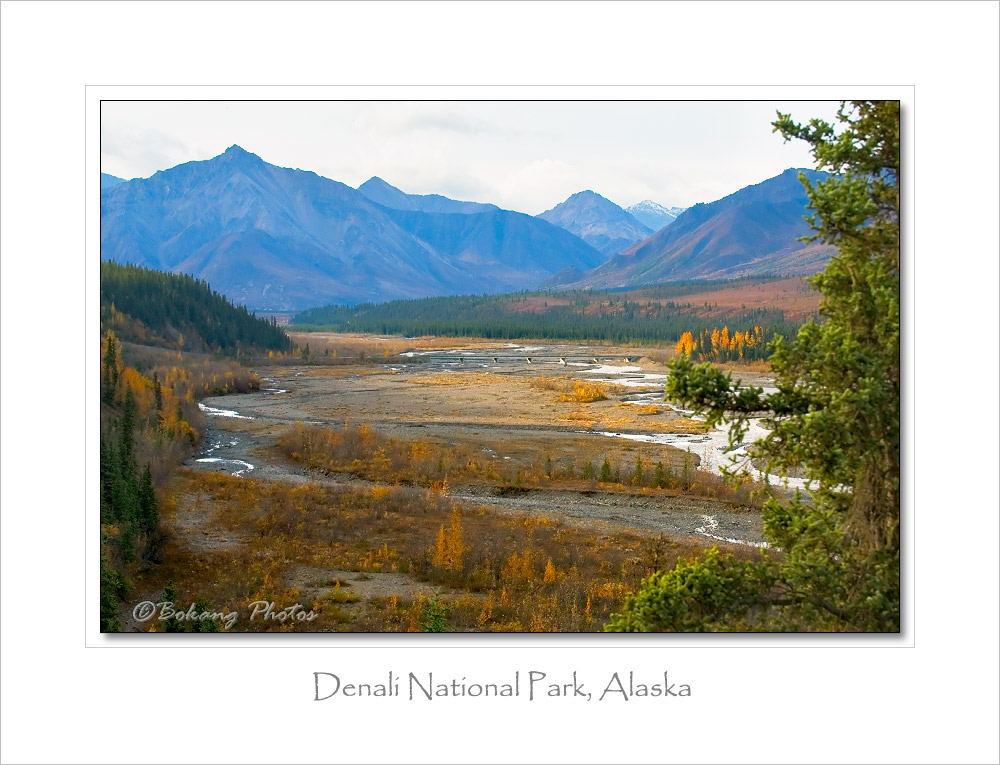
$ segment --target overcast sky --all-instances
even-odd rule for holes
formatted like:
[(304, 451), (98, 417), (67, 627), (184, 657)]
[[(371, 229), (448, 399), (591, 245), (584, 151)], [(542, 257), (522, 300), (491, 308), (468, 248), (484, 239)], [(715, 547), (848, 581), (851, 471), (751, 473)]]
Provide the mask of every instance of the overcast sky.
[(770, 128), (776, 111), (790, 112), (800, 122), (816, 116), (833, 121), (837, 102), (654, 102), (650, 101), (510, 102), (188, 102), (104, 101), (101, 113), (101, 171), (127, 179), (143, 177), (187, 161), (210, 159), (234, 143), (276, 165), (309, 170), (355, 187), (375, 175), (408, 193), (436, 193), (462, 200), (494, 203), (502, 207), (534, 215), (551, 208), (579, 190), (590, 189), (625, 207), (647, 198), (669, 207), (713, 201), (790, 168), (814, 166), (803, 141), (786, 142)]

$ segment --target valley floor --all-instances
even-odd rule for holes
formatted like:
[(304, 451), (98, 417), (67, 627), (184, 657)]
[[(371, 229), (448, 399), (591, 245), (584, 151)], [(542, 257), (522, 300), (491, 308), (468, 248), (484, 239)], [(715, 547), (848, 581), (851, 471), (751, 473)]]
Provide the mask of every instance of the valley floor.
[[(150, 570), (122, 611), (125, 631), (150, 628), (131, 617), (133, 601), (157, 600), (168, 579), (175, 581), (181, 600), (198, 598), (247, 614), (254, 599), (278, 600), (276, 607), (299, 603), (319, 614), (315, 620), (290, 624), (241, 621), (234, 629), (294, 629), (298, 631), (381, 631), (419, 629), (436, 594), (450, 609), (449, 630), (595, 630), (645, 574), (713, 544), (752, 558), (763, 541), (759, 512), (745, 493), (735, 493), (709, 472), (703, 425), (662, 403), (664, 367), (636, 349), (539, 343), (523, 345), (462, 341), (414, 345), (396, 355), (323, 364), (260, 367), (262, 391), (203, 400), (207, 424), (201, 448), (169, 486), (163, 519), (170, 532), (163, 564)], [(320, 468), (278, 446), (300, 423), (337, 430), (362, 428), (418, 453), (460, 448), (473, 465), (437, 481), (421, 483), (391, 473)], [(467, 556), (460, 571), (433, 557), (458, 512)], [(662, 489), (649, 480), (656, 463), (683, 485)], [(675, 433), (674, 445), (639, 442), (626, 437)], [(605, 461), (615, 472), (614, 480), (599, 480)], [(313, 348), (322, 347), (323, 337), (309, 336)]]

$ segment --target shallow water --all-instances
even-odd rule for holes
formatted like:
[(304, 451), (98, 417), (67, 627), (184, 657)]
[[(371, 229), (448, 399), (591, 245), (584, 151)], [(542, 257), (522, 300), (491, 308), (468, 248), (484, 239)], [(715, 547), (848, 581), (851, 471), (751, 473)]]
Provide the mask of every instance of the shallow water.
[(248, 462), (242, 460), (221, 458), (217, 457), (204, 457), (195, 459), (196, 462), (205, 463), (214, 463), (226, 465), (241, 465), (243, 468), (232, 473), (234, 477), (242, 476), (254, 469), (254, 465)]
[(765, 541), (759, 541), (755, 542), (729, 537), (722, 536), (714, 533), (718, 529), (720, 524), (714, 516), (710, 515), (701, 515), (705, 525), (695, 528), (695, 533), (710, 538), (730, 543), (761, 548), (769, 548), (770, 544)]
[[(533, 365), (563, 367), (574, 379), (617, 384), (634, 390), (623, 396), (623, 403), (644, 405), (653, 404), (663, 405), (686, 417), (697, 420), (705, 418), (663, 400), (667, 373), (644, 372), (642, 367), (631, 363), (631, 357), (609, 357), (601, 348), (573, 345), (523, 346), (508, 342), (505, 347), (496, 351), (479, 348), (456, 348), (406, 352), (399, 355), (411, 358), (421, 357), (421, 362), (429, 367), (452, 371), (464, 366), (470, 369), (509, 369), (513, 366), (525, 366), (528, 354), (541, 352), (546, 355), (530, 357)], [(745, 470), (756, 479), (792, 489), (808, 489), (807, 481), (800, 478), (786, 478), (761, 472), (752, 465), (746, 449), (749, 444), (766, 436), (770, 432), (761, 425), (761, 418), (752, 418), (742, 444), (730, 449), (729, 438), (731, 423), (725, 422), (703, 434), (665, 433), (638, 434), (609, 431), (580, 431), (605, 437), (618, 438), (639, 442), (671, 445), (688, 451), (700, 458), (700, 469), (716, 473), (723, 467), (733, 470)], [(206, 415), (242, 419), (256, 419), (235, 410), (212, 407), (199, 403), (199, 407)], [(203, 451), (200, 461), (227, 462), (245, 466), (235, 474), (240, 476), (254, 467), (240, 460), (227, 460), (210, 456), (221, 444), (217, 444)], [(289, 388), (266, 387), (260, 392), (271, 395), (289, 393)], [(392, 372), (402, 371), (407, 365), (385, 365)], [(777, 392), (775, 387), (763, 386), (765, 395)], [(279, 382), (274, 378), (262, 378), (275, 387)], [(297, 370), (288, 382), (303, 374)], [(705, 535), (712, 536), (707, 526)]]
[[(639, 434), (612, 432), (599, 432), (602, 436), (619, 438), (646, 443), (665, 444), (685, 449), (701, 459), (700, 469), (718, 474), (722, 467), (732, 470), (747, 472), (757, 480), (792, 489), (808, 490), (811, 483), (802, 478), (790, 478), (772, 474), (766, 474), (754, 467), (746, 450), (749, 445), (767, 436), (769, 431), (761, 425), (761, 418), (754, 418), (749, 421), (749, 426), (743, 437), (743, 441), (734, 448), (730, 448), (730, 432), (732, 423), (726, 421), (704, 434), (667, 433)], [(690, 410), (683, 410), (671, 407), (682, 414), (690, 414)]]
[[(480, 348), (464, 348), (407, 352), (401, 355), (412, 357), (418, 356), (440, 369), (454, 370), (459, 363), (454, 356), (459, 356), (468, 366), (496, 369), (525, 364), (529, 353), (544, 353), (544, 356), (531, 356), (532, 366), (547, 366), (572, 367), (572, 378), (592, 382), (611, 383), (636, 390), (623, 400), (633, 404), (662, 404), (693, 420), (705, 420), (693, 412), (664, 401), (664, 389), (668, 374), (646, 372), (629, 357), (609, 357), (605, 349), (571, 345), (523, 346), (509, 342), (504, 349), (486, 353)], [(758, 480), (794, 489), (808, 489), (807, 481), (800, 478), (786, 478), (773, 474), (766, 474), (753, 467), (745, 449), (748, 445), (766, 436), (770, 432), (761, 425), (761, 418), (753, 418), (741, 444), (731, 449), (729, 442), (731, 423), (726, 422), (704, 434), (683, 434), (671, 433), (637, 434), (599, 431), (598, 435), (649, 443), (666, 444), (686, 449), (701, 459), (700, 469), (717, 473), (721, 467), (738, 470), (745, 470)], [(778, 392), (774, 386), (759, 386), (767, 394)]]
[(226, 417), (240, 419), (254, 419), (253, 417), (239, 414), (234, 410), (223, 409), (207, 406), (199, 402), (198, 405), (199, 409), (206, 415), (213, 416)]
[[(741, 443), (730, 449), (731, 422), (726, 421), (704, 434), (680, 434), (676, 433), (640, 434), (601, 432), (599, 435), (649, 443), (664, 444), (686, 449), (701, 459), (700, 469), (716, 473), (723, 467), (732, 470), (745, 470), (756, 479), (791, 489), (809, 489), (811, 483), (801, 478), (787, 478), (774, 474), (766, 474), (754, 467), (746, 451), (747, 446), (767, 436), (770, 431), (762, 426), (762, 418), (751, 418)], [(642, 392), (629, 397), (629, 402), (648, 404), (659, 403), (690, 419), (704, 421), (704, 417), (664, 400), (664, 391), (667, 374), (643, 373), (640, 367), (599, 365), (585, 371), (589, 375), (601, 375), (586, 380), (597, 382), (612, 382), (619, 385), (641, 389)], [(778, 388), (771, 386), (760, 386), (766, 395), (775, 394)]]
[[(287, 393), (289, 390), (275, 387), (260, 387), (260, 392), (266, 394), (278, 394)], [(261, 382), (271, 383), (273, 385), (277, 383), (276, 378), (262, 378)]]

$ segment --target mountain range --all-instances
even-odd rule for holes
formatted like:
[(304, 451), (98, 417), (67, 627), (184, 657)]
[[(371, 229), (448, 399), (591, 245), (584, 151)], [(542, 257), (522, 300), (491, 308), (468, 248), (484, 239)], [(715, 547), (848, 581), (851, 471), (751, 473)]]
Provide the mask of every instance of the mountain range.
[[(592, 269), (606, 258), (580, 239), (545, 221), (485, 204), (481, 212), (425, 212), (410, 205), (447, 209), (452, 200), (409, 196), (383, 182), (365, 184), (368, 193), (377, 194), (384, 204), (374, 203), (365, 193), (311, 172), (278, 167), (235, 145), (211, 160), (191, 162), (103, 189), (101, 205), (101, 258), (173, 272), (183, 272), (208, 281), (214, 289), (254, 310), (288, 311), (329, 303), (349, 303), (467, 293), (497, 293), (527, 289), (568, 267)], [(409, 209), (400, 210), (385, 204), (405, 204)]]
[(101, 189), (102, 191), (115, 185), (125, 182), (125, 179), (119, 178), (115, 176), (101, 172)]
[(590, 190), (577, 192), (555, 207), (536, 216), (560, 227), (576, 235), (606, 256), (614, 255), (631, 245), (646, 239), (654, 230), (648, 227), (617, 205), (604, 197)]
[(485, 203), (457, 201), (437, 194), (423, 195), (407, 194), (377, 177), (373, 177), (356, 189), (370, 200), (385, 207), (397, 210), (437, 213), (454, 213), (467, 214), (500, 210), (496, 205)]
[[(235, 145), (210, 160), (189, 162), (129, 182), (102, 172), (101, 213), (101, 259), (199, 277), (230, 299), (257, 311), (288, 311), (317, 306), (460, 294), (492, 294), (544, 287), (556, 289), (633, 287), (687, 279), (715, 279), (757, 274), (796, 275), (820, 271), (833, 249), (796, 241), (810, 230), (803, 220), (807, 199), (794, 169), (716, 201), (682, 210), (645, 202), (632, 207), (642, 213), (680, 214), (656, 231), (594, 191), (582, 191), (536, 217), (477, 202), (464, 202), (433, 194), (408, 194), (375, 176), (356, 189), (308, 171), (278, 167)], [(824, 174), (805, 171), (814, 180)]]
[[(733, 278), (743, 276), (771, 274), (787, 276), (812, 274), (822, 269), (835, 249), (821, 244), (807, 244), (797, 240), (811, 232), (803, 217), (809, 200), (798, 178), (799, 170), (789, 169), (778, 176), (745, 188), (717, 201), (688, 208), (674, 222), (643, 241), (635, 244), (588, 273), (577, 273), (569, 269), (541, 286), (567, 289), (601, 289), (639, 286), (684, 280)], [(804, 170), (806, 177), (813, 182), (827, 177), (826, 173)]]

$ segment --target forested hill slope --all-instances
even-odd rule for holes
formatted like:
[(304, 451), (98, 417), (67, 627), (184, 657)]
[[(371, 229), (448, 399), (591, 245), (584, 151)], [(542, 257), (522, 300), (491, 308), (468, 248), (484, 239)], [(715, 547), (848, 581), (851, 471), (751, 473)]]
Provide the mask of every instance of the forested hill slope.
[(268, 321), (256, 318), (242, 306), (235, 306), (223, 296), (211, 290), (207, 283), (186, 275), (167, 273), (130, 265), (101, 262), (101, 313), (102, 333), (112, 328), (120, 339), (145, 344), (186, 350), (231, 353), (250, 350), (290, 350), (293, 344), (284, 331)]

